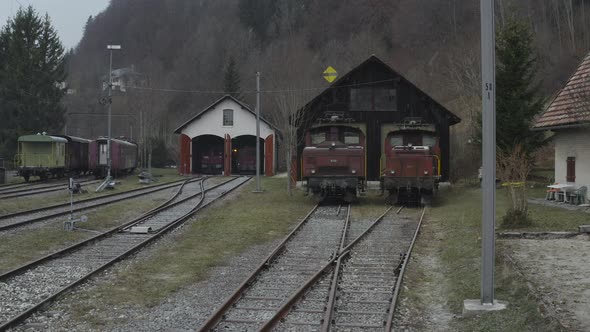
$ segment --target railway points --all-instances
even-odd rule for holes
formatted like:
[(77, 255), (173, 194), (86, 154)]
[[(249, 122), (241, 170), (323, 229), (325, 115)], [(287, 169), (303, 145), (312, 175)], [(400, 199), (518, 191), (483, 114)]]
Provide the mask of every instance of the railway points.
[[(278, 331), (307, 329), (327, 331), (331, 330), (377, 328), (381, 329), (394, 318), (387, 313), (395, 309), (395, 300), (398, 294), (396, 283), (401, 283), (400, 271), (406, 260), (419, 228), (423, 213), (419, 221), (399, 217), (397, 213), (392, 215), (389, 208), (359, 235), (358, 227), (351, 233), (350, 206), (346, 209), (346, 218), (341, 219), (341, 231), (332, 232), (332, 236), (338, 234), (338, 238), (329, 242), (332, 252), (331, 258), (326, 260), (323, 253), (330, 249), (312, 251), (318, 256), (301, 254), (290, 248), (297, 247), (298, 241), (304, 246), (309, 244), (305, 238), (299, 239), (297, 234), (313, 224), (313, 220), (320, 207), (310, 213), (218, 310), (200, 327), (200, 331), (218, 330), (267, 331), (274, 329)], [(341, 209), (333, 206), (334, 212)], [(373, 300), (377, 296), (383, 299)]]
[[(186, 221), (197, 212), (248, 181), (250, 177), (235, 177), (220, 184), (204, 187), (204, 179), (192, 182), (165, 204), (126, 224), (30, 263), (0, 276), (1, 292), (0, 301), (0, 331), (15, 326), (44, 305), (120, 260), (132, 254)], [(149, 231), (140, 233), (131, 231), (135, 227), (150, 228)]]
[[(46, 207), (9, 214), (0, 216), (0, 232), (11, 229), (65, 215), (70, 213), (70, 203), (63, 203)], [(82, 200), (75, 201), (73, 211), (76, 212), (91, 208), (94, 208), (122, 201), (123, 200), (142, 196), (156, 192), (180, 186), (185, 180), (180, 180), (156, 185), (108, 195), (104, 195)], [(197, 181), (198, 177), (190, 180)]]
[[(62, 183), (58, 183), (58, 184), (38, 186), (39, 187), (31, 188), (27, 187), (0, 191), (0, 199), (5, 199), (21, 197), (47, 193), (67, 190), (69, 185)], [(77, 180), (76, 182), (80, 184), (82, 187), (100, 182), (99, 180)]]

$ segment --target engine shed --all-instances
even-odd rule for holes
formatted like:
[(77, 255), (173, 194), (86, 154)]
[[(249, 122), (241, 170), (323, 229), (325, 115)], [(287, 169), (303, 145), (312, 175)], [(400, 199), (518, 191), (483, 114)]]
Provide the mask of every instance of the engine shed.
[(291, 175), (293, 179), (301, 180), (302, 155), (306, 132), (318, 124), (332, 121), (336, 124), (344, 124), (362, 128), (366, 138), (366, 169), (368, 181), (379, 181), (380, 167), (385, 138), (390, 128), (408, 118), (418, 118), (423, 122), (432, 123), (440, 136), (441, 161), (441, 181), (448, 180), (450, 169), (450, 127), (460, 122), (459, 118), (380, 59), (373, 55), (337, 80), (329, 87), (311, 100), (300, 112), (298, 123), (298, 134), (297, 160), (293, 169), (297, 173)]
[[(229, 95), (225, 95), (195, 115), (176, 129), (175, 133), (180, 135), (180, 155), (179, 174), (222, 174), (226, 175), (239, 174), (254, 174), (256, 161), (256, 116), (249, 106)], [(271, 123), (261, 117), (260, 126), (260, 156), (261, 175), (275, 175), (277, 146), (276, 141), (277, 130)]]

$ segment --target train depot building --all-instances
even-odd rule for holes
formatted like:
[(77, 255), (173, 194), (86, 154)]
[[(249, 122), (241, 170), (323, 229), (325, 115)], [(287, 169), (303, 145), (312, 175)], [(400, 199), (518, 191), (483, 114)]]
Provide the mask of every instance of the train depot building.
[[(180, 158), (179, 173), (184, 174), (221, 174), (225, 175), (246, 174), (255, 174), (256, 158), (256, 115), (248, 106), (230, 95), (226, 95), (207, 107), (176, 129), (175, 133), (180, 135)], [(275, 175), (276, 167), (277, 144), (276, 140), (277, 130), (273, 125), (261, 117), (260, 126), (260, 156), (261, 175)]]
[[(451, 126), (460, 122), (459, 118), (374, 55), (337, 80), (329, 87), (309, 102), (300, 112), (298, 119), (298, 139), (297, 160), (293, 169), (296, 174), (291, 174), (293, 179), (302, 180), (302, 153), (306, 143), (306, 134), (315, 127), (331, 124), (335, 126), (345, 126), (359, 129), (364, 134), (366, 151), (366, 181), (379, 181), (385, 158), (384, 149), (390, 133), (406, 124), (413, 123), (417, 125), (426, 124), (432, 127), (440, 137), (440, 181), (448, 181), (450, 167), (450, 148), (449, 135)], [(410, 142), (399, 142), (405, 145)]]

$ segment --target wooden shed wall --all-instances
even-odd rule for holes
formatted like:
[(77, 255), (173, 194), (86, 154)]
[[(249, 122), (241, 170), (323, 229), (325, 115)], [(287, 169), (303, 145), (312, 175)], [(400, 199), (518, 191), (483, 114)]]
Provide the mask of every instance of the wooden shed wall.
[[(434, 123), (440, 136), (442, 176), (442, 180), (447, 180), (449, 175), (450, 167), (449, 159), (450, 151), (449, 127), (461, 120), (445, 109), (431, 98), (379, 60), (373, 61), (369, 60), (347, 74), (332, 87), (312, 100), (304, 116), (304, 120), (298, 131), (299, 140), (298, 151), (297, 173), (300, 180), (301, 155), (304, 147), (303, 141), (304, 133), (318, 118), (329, 117), (329, 114), (340, 114), (351, 122), (366, 124), (368, 181), (374, 181), (379, 180), (379, 165), (383, 146), (381, 128), (383, 124), (392, 123), (399, 123), (408, 117), (420, 117), (424, 122)], [(366, 87), (371, 89), (372, 100), (365, 109), (355, 109), (351, 107), (351, 88)], [(395, 89), (395, 106), (389, 109), (377, 109), (375, 101), (375, 91), (384, 87)]]

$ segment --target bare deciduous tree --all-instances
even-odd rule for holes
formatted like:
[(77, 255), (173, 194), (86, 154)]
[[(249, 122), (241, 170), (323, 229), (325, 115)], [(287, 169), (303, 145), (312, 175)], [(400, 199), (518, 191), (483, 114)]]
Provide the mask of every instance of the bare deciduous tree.
[(517, 145), (511, 150), (498, 152), (497, 163), (498, 175), (503, 182), (503, 186), (507, 189), (511, 202), (511, 206), (504, 220), (506, 226), (517, 226), (525, 224), (530, 221), (528, 218), (528, 206), (526, 190), (526, 181), (531, 170), (532, 164), (522, 146)]

